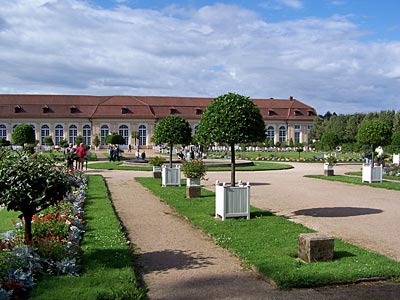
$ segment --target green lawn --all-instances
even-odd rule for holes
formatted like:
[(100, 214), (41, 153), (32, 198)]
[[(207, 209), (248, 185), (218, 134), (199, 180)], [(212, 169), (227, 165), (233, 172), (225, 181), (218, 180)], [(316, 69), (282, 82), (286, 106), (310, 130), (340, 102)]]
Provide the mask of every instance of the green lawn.
[(69, 277), (65, 276), (41, 278), (31, 294), (31, 300), (68, 300), (72, 299), (95, 300), (122, 299), (120, 300), (144, 299), (146, 293), (137, 287), (137, 280), (133, 269), (134, 263), (132, 254), (118, 219), (113, 209), (103, 177), (96, 175), (90, 175), (87, 199), (85, 206), (85, 220), (87, 226), (82, 246), (83, 252), (83, 274), (79, 277)]
[(19, 220), (18, 217), (21, 213), (22, 212), (7, 211), (7, 209), (5, 208), (0, 210), (0, 233), (13, 229), (13, 222), (17, 222)]
[(305, 177), (312, 178), (341, 182), (360, 185), (368, 186), (376, 188), (380, 188), (394, 190), (400, 190), (400, 182), (393, 182), (389, 181), (377, 182), (370, 183), (364, 182), (361, 181), (361, 177), (348, 176), (338, 175), (333, 176), (315, 175), (305, 175)]
[(214, 219), (215, 203), (214, 193), (203, 189), (201, 198), (185, 199), (185, 186), (161, 188), (161, 179), (145, 178), (135, 179), (150, 190), (196, 226), (211, 236), (218, 245), (228, 249), (242, 259), (246, 265), (253, 266), (266, 277), (276, 282), (280, 288), (303, 287), (309, 287), (347, 282), (355, 282), (362, 278), (375, 278), (396, 279), (400, 278), (400, 264), (382, 255), (373, 253), (336, 239), (335, 244), (334, 260), (330, 262), (307, 264), (297, 260), (298, 234), (313, 231), (281, 217), (276, 216), (269, 212), (251, 207), (251, 220), (239, 219), (229, 219), (222, 221)]
[[(124, 166), (122, 162), (103, 162), (99, 163), (88, 164), (88, 169), (94, 169), (117, 170), (128, 170), (145, 171), (149, 171), (153, 170), (151, 166)], [(291, 165), (282, 163), (262, 162), (255, 161), (253, 166), (236, 166), (236, 171), (257, 171), (278, 170), (294, 168)], [(217, 171), (229, 171), (232, 169), (229, 167), (208, 167), (208, 172)]]
[[(399, 176), (395, 176), (383, 175), (383, 177), (384, 179), (400, 181), (400, 177)], [(360, 172), (349, 172), (345, 173), (345, 175), (356, 176), (362, 177), (362, 171), (358, 171)]]

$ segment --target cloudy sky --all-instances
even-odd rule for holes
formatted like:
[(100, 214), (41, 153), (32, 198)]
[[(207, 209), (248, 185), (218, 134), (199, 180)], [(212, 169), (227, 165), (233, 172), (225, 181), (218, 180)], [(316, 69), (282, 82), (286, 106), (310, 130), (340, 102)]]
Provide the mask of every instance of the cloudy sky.
[(400, 20), (398, 16), (400, 1), (396, 0), (261, 0), (203, 1), (197, 0), (181, 1), (117, 0), (0, 0), (0, 93), (7, 94), (35, 93), (56, 94), (197, 96), (214, 97), (229, 92), (235, 92), (254, 98), (286, 98), (292, 96), (316, 108), (321, 115), (327, 112), (348, 113), (378, 111), (384, 109), (400, 109)]

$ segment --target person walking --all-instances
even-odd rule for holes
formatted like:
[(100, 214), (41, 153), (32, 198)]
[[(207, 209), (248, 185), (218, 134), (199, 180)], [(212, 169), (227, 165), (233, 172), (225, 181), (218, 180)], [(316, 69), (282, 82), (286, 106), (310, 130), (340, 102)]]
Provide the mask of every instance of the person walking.
[(83, 170), (84, 160), (86, 156), (86, 151), (84, 145), (83, 147), (83, 143), (80, 143), (79, 147), (77, 147), (76, 152), (76, 153), (78, 156), (78, 160), (77, 169), (79, 170)]

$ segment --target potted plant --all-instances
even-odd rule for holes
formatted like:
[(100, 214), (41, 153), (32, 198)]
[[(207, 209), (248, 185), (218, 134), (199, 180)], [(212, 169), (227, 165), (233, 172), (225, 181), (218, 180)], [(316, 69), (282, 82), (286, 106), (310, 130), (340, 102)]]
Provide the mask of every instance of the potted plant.
[(330, 154), (324, 156), (324, 175), (327, 176), (333, 176), (334, 174), (333, 166), (336, 165), (337, 161), (336, 157), (334, 155)]
[(204, 160), (196, 159), (195, 160), (189, 161), (182, 164), (182, 171), (187, 179), (186, 194), (187, 198), (200, 197), (201, 195), (201, 187), (200, 183), (202, 178), (203, 180), (206, 173), (206, 166), (203, 161)]
[(99, 150), (100, 140), (98, 135), (94, 135), (96, 136), (93, 138), (93, 144), (95, 147), (95, 151), (98, 151)]
[(149, 159), (149, 163), (153, 166), (153, 178), (161, 178), (161, 166), (166, 162), (165, 158), (158, 156), (154, 156), (156, 157), (152, 157)]

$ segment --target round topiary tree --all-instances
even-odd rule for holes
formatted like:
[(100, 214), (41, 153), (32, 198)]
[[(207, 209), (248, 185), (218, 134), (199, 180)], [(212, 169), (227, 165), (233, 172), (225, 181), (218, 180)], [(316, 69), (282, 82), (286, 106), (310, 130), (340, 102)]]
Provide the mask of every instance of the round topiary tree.
[(235, 144), (264, 141), (266, 137), (265, 130), (265, 124), (258, 108), (248, 97), (233, 93), (229, 93), (220, 96), (213, 101), (205, 110), (202, 117), (196, 134), (198, 139), (208, 144), (212, 142), (229, 145), (231, 152), (231, 185), (235, 187)]
[(186, 145), (190, 143), (192, 136), (191, 137), (192, 129), (187, 121), (179, 116), (167, 116), (160, 121), (157, 125), (153, 136), (152, 141), (157, 144), (167, 144), (170, 149), (170, 166), (172, 169), (172, 158), (173, 146), (179, 144)]
[(116, 144), (121, 145), (125, 144), (125, 139), (120, 135), (114, 132), (114, 133), (111, 134), (105, 137), (105, 143), (110, 144)]
[(389, 144), (391, 140), (392, 132), (390, 128), (386, 123), (382, 121), (377, 119), (371, 120), (365, 120), (360, 124), (357, 135), (357, 141), (362, 145), (371, 147), (372, 157), (372, 166), (374, 163), (374, 152), (376, 147), (380, 146), (384, 146)]
[(34, 130), (31, 125), (25, 124), (20, 124), (15, 127), (15, 128), (12, 133), (12, 144), (22, 146), (24, 146), (24, 144), (34, 144), (35, 142), (35, 134)]
[(22, 152), (16, 152), (6, 151), (1, 153), (0, 162), (0, 204), (5, 206), (8, 210), (21, 211), (25, 222), (25, 237), (26, 243), (32, 242), (32, 217), (37, 213), (63, 199), (71, 187), (67, 172), (64, 166), (58, 164), (52, 159), (46, 156), (41, 156), (31, 157), (27, 154)]

